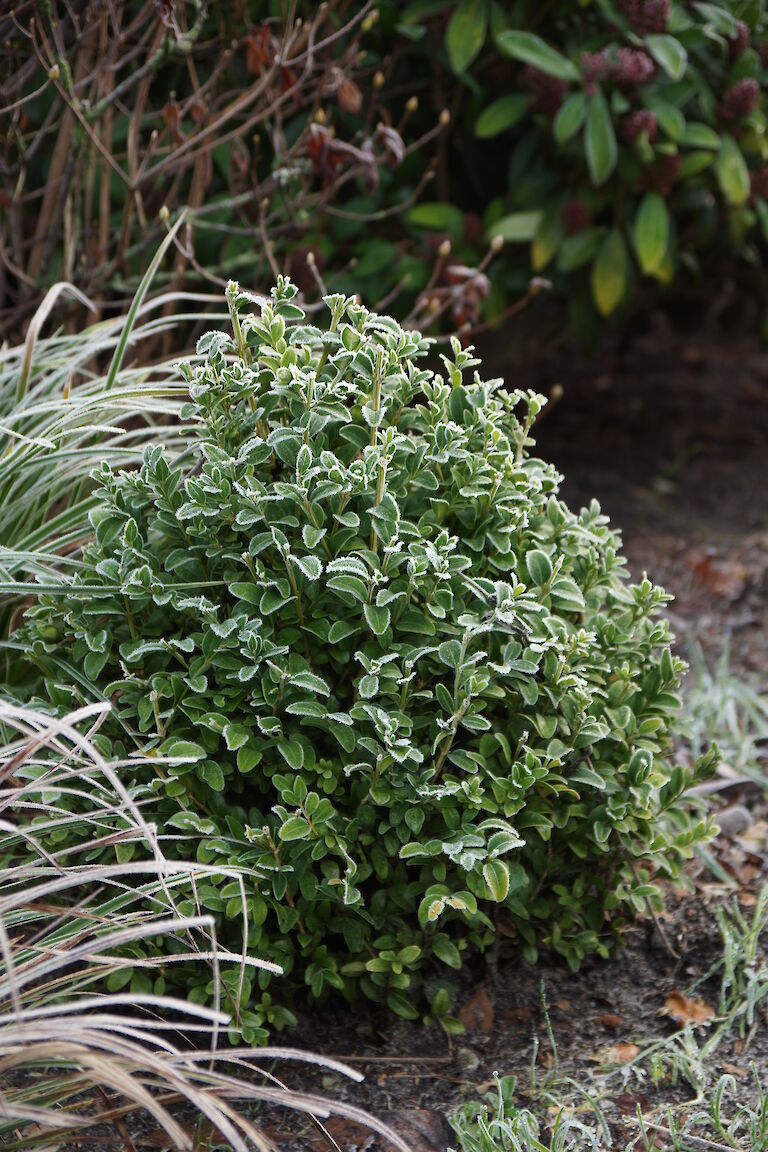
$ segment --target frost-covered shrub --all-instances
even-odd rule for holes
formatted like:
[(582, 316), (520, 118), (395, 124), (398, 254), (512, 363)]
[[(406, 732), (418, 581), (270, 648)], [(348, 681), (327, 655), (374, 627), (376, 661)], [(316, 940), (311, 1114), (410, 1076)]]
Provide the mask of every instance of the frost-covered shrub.
[[(112, 750), (155, 749), (158, 769), (125, 769), (132, 792), (170, 839), (165, 851), (252, 869), (249, 948), (286, 968), (278, 988), (307, 986), (312, 996), (356, 989), (410, 1016), (426, 961), (458, 969), (466, 952), (489, 945), (498, 931), (516, 938), (529, 958), (544, 944), (577, 965), (587, 953), (602, 952), (627, 915), (660, 898), (654, 876), (673, 876), (705, 826), (691, 822), (678, 803), (693, 774), (665, 760), (682, 662), (671, 654), (667, 623), (657, 615), (668, 597), (649, 582), (628, 583), (617, 537), (595, 503), (575, 516), (559, 498), (556, 470), (527, 452), (542, 397), (480, 378), (477, 358), (454, 342), (439, 374), (426, 366), (427, 340), (341, 296), (327, 297), (330, 321), (307, 327), (290, 282), (281, 279), (268, 302), (228, 288), (234, 335), (210, 332), (198, 344), (203, 362), (182, 365), (199, 434), (197, 456), (182, 466), (157, 445), (135, 473), (100, 469), (92, 539), (70, 583), (41, 593), (26, 623), (27, 640), (56, 705), (70, 704), (91, 686), (115, 702)], [(219, 915), (223, 936), (241, 926), (237, 884), (212, 881), (200, 899)], [(269, 998), (246, 986), (242, 1005), (249, 1036), (283, 1018)], [(432, 1009), (444, 1015), (448, 998), (440, 992)]]

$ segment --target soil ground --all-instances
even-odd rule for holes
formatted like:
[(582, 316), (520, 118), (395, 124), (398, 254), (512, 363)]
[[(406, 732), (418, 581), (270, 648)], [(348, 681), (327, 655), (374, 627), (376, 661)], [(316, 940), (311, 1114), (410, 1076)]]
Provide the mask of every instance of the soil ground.
[[(674, 336), (653, 324), (629, 346), (601, 354), (599, 362), (560, 351), (537, 357), (535, 376), (517, 369), (509, 383), (563, 396), (548, 409), (537, 430), (538, 451), (564, 472), (563, 495), (573, 507), (596, 497), (624, 533), (625, 549), (634, 577), (646, 572), (676, 594), (671, 618), (684, 650), (696, 642), (712, 660), (729, 644), (732, 671), (765, 689), (768, 684), (768, 356), (753, 337)], [(678, 957), (669, 953), (652, 923), (639, 923), (629, 932), (625, 948), (610, 961), (591, 962), (575, 975), (554, 959), (532, 968), (513, 955), (503, 956), (495, 971), (479, 960), (462, 977), (459, 999), (468, 1032), (450, 1043), (439, 1029), (389, 1019), (364, 1006), (354, 1012), (334, 1007), (304, 1020), (292, 1042), (351, 1061), (367, 1078), (361, 1087), (291, 1069), (284, 1072), (292, 1087), (320, 1089), (378, 1113), (410, 1141), (414, 1152), (442, 1152), (453, 1143), (442, 1116), (487, 1085), (494, 1071), (518, 1076), (519, 1102), (524, 1104), (535, 1040), (540, 1044), (536, 1074), (545, 1076), (554, 1059), (542, 1009), (542, 989), (548, 1003), (560, 1074), (587, 1081), (597, 1050), (616, 1043), (636, 1043), (675, 1029), (658, 1018), (667, 995), (685, 991), (717, 959), (719, 939), (711, 907), (727, 890), (698, 862), (690, 871), (697, 891), (692, 896), (670, 893), (663, 930)], [(761, 884), (768, 880), (768, 850), (764, 837), (740, 842), (719, 837), (712, 851), (739, 879), (739, 899), (747, 913)], [(753, 1060), (768, 1073), (768, 1023), (764, 1018), (745, 1049), (738, 1037), (723, 1046), (720, 1056), (738, 1075)], [(629, 1083), (605, 1107), (620, 1136), (623, 1117), (646, 1105), (648, 1089)], [(752, 809), (755, 830), (768, 829), (760, 789), (731, 787), (715, 803), (742, 803)], [(342, 1152), (382, 1148), (361, 1130), (340, 1121), (330, 1124)], [(289, 1147), (321, 1151), (329, 1146), (321, 1136), (307, 1131)], [(504, 375), (502, 350), (489, 348), (485, 368)], [(269, 1125), (276, 1142), (285, 1123), (276, 1114)], [(695, 995), (713, 998), (717, 987), (704, 983)]]

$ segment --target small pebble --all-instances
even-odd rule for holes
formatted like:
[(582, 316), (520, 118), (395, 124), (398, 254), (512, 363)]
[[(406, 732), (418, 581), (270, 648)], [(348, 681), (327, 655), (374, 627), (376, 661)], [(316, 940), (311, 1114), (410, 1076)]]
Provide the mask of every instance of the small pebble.
[(466, 1047), (458, 1048), (455, 1054), (455, 1058), (458, 1068), (465, 1072), (475, 1072), (479, 1067), (480, 1061), (476, 1053), (470, 1048)]
[(749, 810), (742, 805), (733, 805), (717, 814), (715, 818), (722, 835), (733, 838), (744, 833), (753, 824), (753, 817)]

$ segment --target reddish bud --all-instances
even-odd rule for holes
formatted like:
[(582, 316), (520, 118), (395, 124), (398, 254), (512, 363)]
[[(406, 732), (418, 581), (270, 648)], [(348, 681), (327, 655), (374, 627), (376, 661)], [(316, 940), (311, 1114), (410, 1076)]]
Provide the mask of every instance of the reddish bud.
[(626, 116), (620, 125), (620, 136), (627, 143), (633, 143), (641, 134), (646, 133), (649, 142), (653, 143), (656, 139), (658, 127), (655, 115), (647, 109), (639, 109)]
[(670, 11), (670, 0), (620, 0), (620, 7), (622, 11), (626, 15), (633, 30), (640, 35), (659, 33), (665, 32)]
[(750, 78), (744, 78), (728, 89), (719, 108), (721, 118), (730, 121), (739, 120), (749, 115), (757, 106), (760, 96), (760, 86), (757, 80)]
[(736, 59), (743, 54), (750, 45), (750, 34), (749, 29), (745, 22), (741, 20), (736, 20), (736, 32), (734, 36), (729, 39), (729, 56), (732, 61)]
[(588, 208), (581, 202), (577, 200), (569, 200), (562, 207), (560, 211), (560, 218), (567, 234), (572, 235), (583, 231), (592, 224), (592, 215)]
[(527, 65), (522, 74), (522, 83), (532, 94), (529, 105), (531, 112), (539, 112), (552, 117), (558, 110), (562, 102), (568, 87), (566, 82), (543, 72), (531, 65)]
[(653, 165), (645, 171), (643, 182), (646, 188), (657, 192), (666, 198), (670, 196), (675, 182), (679, 174), (681, 159), (679, 155), (661, 155), (657, 157)]
[(751, 196), (754, 198), (768, 199), (768, 164), (750, 174)]
[(641, 86), (655, 73), (655, 64), (649, 55), (641, 50), (621, 48), (617, 51), (611, 74), (614, 82), (619, 89), (629, 90)]

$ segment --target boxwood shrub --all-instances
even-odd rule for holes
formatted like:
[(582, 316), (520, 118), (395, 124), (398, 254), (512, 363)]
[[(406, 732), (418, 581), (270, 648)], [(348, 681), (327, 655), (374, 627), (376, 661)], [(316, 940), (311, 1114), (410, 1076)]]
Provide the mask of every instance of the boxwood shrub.
[[(327, 297), (328, 321), (308, 326), (291, 283), (281, 278), (268, 301), (228, 286), (233, 335), (212, 331), (199, 341), (197, 361), (181, 364), (199, 437), (193, 459), (181, 462), (157, 444), (147, 451), (140, 471), (98, 470), (92, 538), (73, 577), (41, 589), (25, 625), (25, 640), (57, 707), (96, 693), (114, 701), (114, 722), (100, 734), (125, 761), (125, 781), (167, 838), (166, 850), (249, 869), (249, 948), (284, 967), (286, 977), (267, 992), (269, 973), (244, 988), (240, 1010), (249, 1040), (289, 1018), (281, 1004), (299, 987), (313, 998), (357, 989), (406, 1017), (417, 1015), (425, 971), (438, 1016), (450, 1010), (440, 979), (501, 933), (533, 960), (542, 945), (575, 966), (590, 953), (604, 954), (628, 917), (660, 902), (659, 877), (679, 877), (681, 864), (707, 828), (681, 801), (696, 771), (667, 761), (682, 661), (671, 653), (664, 592), (648, 580), (629, 583), (618, 539), (596, 502), (575, 515), (559, 497), (556, 469), (528, 453), (543, 397), (480, 377), (480, 361), (454, 340), (436, 372), (427, 339), (341, 295)], [(212, 882), (199, 896), (219, 917), (223, 938), (242, 931), (237, 885)], [(155, 753), (156, 771), (129, 762), (136, 745)]]

